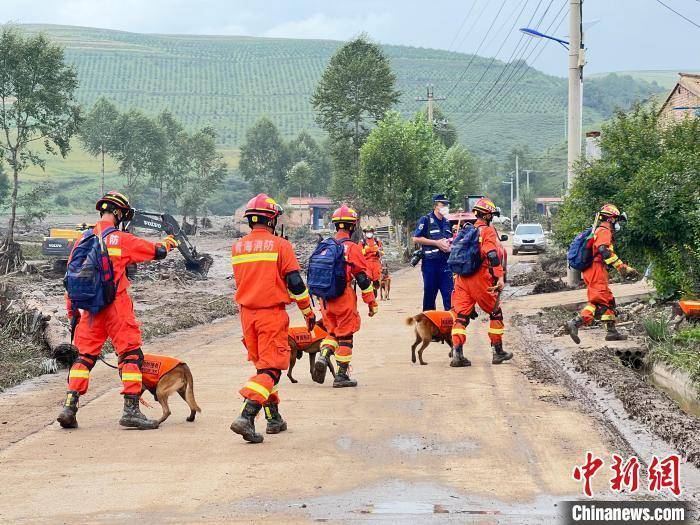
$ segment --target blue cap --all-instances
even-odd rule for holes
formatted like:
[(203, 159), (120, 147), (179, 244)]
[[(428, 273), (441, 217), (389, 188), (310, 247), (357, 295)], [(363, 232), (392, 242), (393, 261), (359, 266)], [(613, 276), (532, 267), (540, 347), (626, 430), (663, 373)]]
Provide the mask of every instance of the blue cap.
[(444, 194), (437, 194), (433, 196), (433, 202), (444, 202), (450, 205), (450, 201), (448, 197)]

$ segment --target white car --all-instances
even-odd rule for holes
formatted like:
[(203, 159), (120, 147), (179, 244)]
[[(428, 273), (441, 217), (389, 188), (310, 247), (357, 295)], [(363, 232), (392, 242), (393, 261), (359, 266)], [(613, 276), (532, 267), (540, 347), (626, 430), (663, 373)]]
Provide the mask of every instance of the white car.
[(536, 223), (530, 224), (522, 223), (517, 226), (513, 236), (512, 251), (513, 255), (517, 255), (521, 251), (525, 251), (537, 253), (542, 253), (546, 251), (547, 247), (547, 243), (543, 229), (541, 225)]

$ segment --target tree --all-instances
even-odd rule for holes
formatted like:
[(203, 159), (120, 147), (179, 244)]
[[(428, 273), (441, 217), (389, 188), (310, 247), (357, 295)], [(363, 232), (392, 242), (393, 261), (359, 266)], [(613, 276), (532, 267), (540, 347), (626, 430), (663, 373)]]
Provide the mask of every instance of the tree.
[(167, 162), (167, 141), (165, 132), (156, 122), (137, 110), (131, 110), (120, 115), (116, 127), (113, 155), (118, 161), (120, 174), (126, 178), (126, 191), (128, 197), (132, 198), (142, 189), (144, 176), (158, 177)]
[(459, 144), (455, 144), (447, 150), (447, 154), (449, 188), (448, 193), (449, 193), (460, 199), (468, 195), (478, 194), (481, 189), (481, 183), (478, 170), (478, 162), (465, 147)]
[(309, 193), (315, 195), (324, 194), (328, 188), (331, 168), (327, 149), (320, 146), (306, 130), (301, 130), (298, 135), (287, 144), (287, 160), (289, 169), (300, 161), (307, 161), (311, 170), (311, 179), (308, 185), (303, 189)]
[(173, 115), (170, 111), (165, 110), (158, 115), (156, 121), (164, 134), (165, 142), (164, 162), (159, 169), (151, 174), (151, 181), (158, 187), (159, 201), (159, 210), (164, 211), (164, 195), (166, 191), (174, 195), (182, 189), (185, 176), (189, 169), (188, 142), (190, 138), (179, 121)]
[(110, 153), (113, 149), (117, 123), (119, 118), (119, 112), (115, 105), (104, 97), (100, 97), (95, 103), (90, 111), (86, 116), (80, 127), (80, 138), (85, 150), (90, 154), (94, 156), (101, 155), (101, 195), (105, 194), (105, 155)]
[(537, 221), (537, 207), (535, 195), (533, 191), (523, 187), (520, 191), (520, 220), (526, 222)]
[[(457, 131), (454, 125), (446, 119), (445, 115), (439, 107), (434, 106), (433, 111), (433, 129), (436, 134), (445, 147), (450, 148), (457, 142)], [(416, 118), (427, 121), (427, 108), (425, 107), (416, 112)]]
[[(342, 142), (351, 144), (352, 173), (356, 178), (359, 174), (359, 151), (370, 130), (399, 99), (400, 93), (395, 89), (396, 77), (392, 71), (388, 60), (378, 45), (369, 41), (364, 34), (345, 44), (332, 56), (328, 65), (324, 71), (312, 97), (312, 103), (316, 112), (316, 121), (330, 136), (334, 142)], [(341, 163), (346, 164), (348, 159), (341, 159)], [(343, 172), (342, 176), (348, 176), (348, 172)]]
[(245, 143), (241, 147), (241, 155), (239, 169), (245, 180), (249, 182), (254, 192), (263, 192), (277, 196), (284, 187), (286, 180), (286, 155), (285, 146), (274, 123), (268, 117), (263, 117), (247, 130)]
[(211, 128), (207, 127), (197, 132), (189, 139), (187, 148), (190, 170), (186, 177), (181, 199), (181, 209), (183, 216), (183, 223), (188, 216), (192, 218), (195, 224), (207, 201), (217, 190), (227, 173), (226, 166), (222, 156), (216, 149), (216, 132)]
[(11, 170), (13, 179), (8, 230), (0, 249), (0, 273), (9, 273), (23, 264), (20, 245), (14, 241), (14, 233), (18, 200), (19, 174), (30, 165), (45, 166), (45, 160), (40, 157), (39, 152), (29, 147), (33, 143), (41, 144), (40, 149), (49, 154), (60, 153), (64, 158), (70, 148), (70, 137), (76, 133), (80, 120), (80, 112), (74, 98), (74, 92), (78, 84), (76, 71), (65, 63), (63, 49), (47, 40), (45, 36), (24, 37), (16, 28), (4, 26), (0, 30), (0, 127), (4, 133), (0, 139), (0, 154)]
[(300, 198), (302, 195), (303, 189), (310, 187), (313, 177), (313, 173), (311, 167), (307, 161), (302, 160), (293, 165), (287, 173), (287, 183), (289, 188), (298, 189)]
[(366, 209), (375, 213), (388, 213), (393, 223), (403, 226), (403, 230), (407, 231), (417, 218), (429, 208), (431, 195), (438, 192), (446, 192), (450, 189), (449, 184), (447, 151), (434, 133), (431, 126), (425, 120), (404, 121), (397, 112), (388, 112), (385, 117), (370, 134), (361, 150), (361, 159), (362, 171), (357, 183), (357, 190)]

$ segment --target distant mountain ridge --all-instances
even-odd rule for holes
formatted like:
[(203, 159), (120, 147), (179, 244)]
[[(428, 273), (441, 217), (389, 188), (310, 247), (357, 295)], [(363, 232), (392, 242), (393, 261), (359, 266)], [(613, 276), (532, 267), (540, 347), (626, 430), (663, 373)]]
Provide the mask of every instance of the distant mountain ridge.
[[(101, 94), (113, 100), (123, 109), (134, 107), (153, 114), (167, 107), (190, 128), (210, 125), (217, 130), (221, 145), (236, 148), (243, 139), (245, 130), (262, 115), (268, 115), (288, 138), (304, 127), (319, 135), (309, 100), (318, 79), (330, 57), (343, 42), (324, 40), (275, 39), (252, 37), (142, 34), (92, 28), (46, 25), (20, 25), (27, 32), (42, 32), (65, 47), (67, 60), (76, 66), (80, 80), (78, 99), (88, 106)], [(406, 116), (412, 115), (421, 107), (414, 97), (424, 95), (426, 83), (433, 84), (436, 96), (449, 92), (471, 62), (467, 73), (441, 107), (449, 120), (458, 128), (461, 142), (478, 154), (501, 157), (512, 145), (527, 144), (532, 150), (541, 150), (562, 141), (566, 111), (566, 79), (545, 74), (521, 63), (514, 84), (503, 90), (508, 95), (493, 103), (494, 109), (476, 118), (475, 108), (506, 64), (497, 60), (448, 51), (392, 45), (383, 45), (397, 76), (398, 87), (402, 94), (398, 109)], [(655, 84), (631, 78), (622, 82), (603, 77), (587, 81), (591, 89), (586, 99), (585, 122), (594, 123), (608, 117), (615, 105), (628, 105), (630, 101), (664, 90)], [(630, 92), (615, 93), (622, 87)], [(486, 69), (482, 83), (477, 81)]]

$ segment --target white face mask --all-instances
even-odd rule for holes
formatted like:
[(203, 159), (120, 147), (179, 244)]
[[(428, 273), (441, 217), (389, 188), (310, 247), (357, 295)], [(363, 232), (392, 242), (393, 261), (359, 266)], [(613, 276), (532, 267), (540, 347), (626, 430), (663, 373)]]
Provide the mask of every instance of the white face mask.
[(620, 223), (615, 221), (614, 226), (615, 231), (620, 231), (621, 227)]
[(445, 205), (438, 208), (439, 213), (443, 216), (444, 216), (448, 215), (450, 210), (449, 206)]
[(372, 233), (366, 233), (366, 238), (370, 239), (373, 238), (374, 234)]

